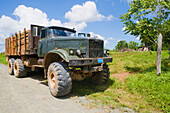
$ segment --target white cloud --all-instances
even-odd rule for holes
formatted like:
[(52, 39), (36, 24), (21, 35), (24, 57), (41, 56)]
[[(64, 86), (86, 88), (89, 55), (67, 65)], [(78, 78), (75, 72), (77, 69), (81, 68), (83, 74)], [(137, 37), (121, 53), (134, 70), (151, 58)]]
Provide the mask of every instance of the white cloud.
[(112, 15), (108, 15), (110, 16), (106, 17), (106, 20), (111, 21), (109, 20), (118, 19)]
[(63, 26), (71, 28), (75, 27), (74, 28), (78, 31), (80, 31), (84, 29), (87, 25), (85, 22), (77, 23), (69, 22), (65, 23), (61, 23), (61, 21), (59, 20), (54, 20), (56, 19), (49, 20), (47, 16), (47, 14), (36, 8), (28, 7), (27, 7), (23, 5), (20, 5), (14, 10), (13, 15), (17, 18), (16, 20), (4, 15), (1, 17), (0, 18), (0, 52), (4, 51), (4, 48), (5, 38), (9, 37), (11, 33), (15, 34), (14, 33), (19, 31), (19, 30), (23, 31), (23, 28), (29, 29), (30, 25), (30, 24), (34, 24), (46, 26), (51, 26), (49, 25), (58, 26)]
[(115, 38), (111, 37), (109, 38), (107, 39), (109, 40), (115, 40)]
[[(91, 1), (87, 1), (82, 5), (74, 5), (71, 9), (71, 11), (70, 11), (65, 14), (65, 18), (69, 19), (69, 21), (64, 23), (63, 23), (59, 20), (52, 19), (50, 20), (45, 12), (41, 11), (40, 9), (29, 7), (23, 6), (25, 5), (20, 5), (16, 8), (12, 14), (13, 15), (17, 18), (15, 19), (14, 19), (8, 16), (2, 15), (0, 18), (0, 52), (4, 51), (5, 39), (6, 38), (10, 36), (12, 32), (13, 34), (19, 31), (19, 30), (23, 31), (23, 28), (29, 29), (30, 25), (30, 24), (34, 24), (46, 26), (51, 26), (49, 25), (58, 26), (62, 26), (77, 29), (75, 30), (79, 32), (82, 30), (87, 26), (87, 22), (91, 22), (105, 20), (110, 20), (114, 18), (111, 14), (107, 17), (106, 17), (98, 12), (97, 8), (95, 3)], [(98, 36), (99, 38), (103, 39), (105, 38), (99, 35)], [(104, 42), (107, 43), (107, 40)]]
[(120, 40), (117, 41), (117, 42), (118, 43)]
[(87, 25), (85, 22), (78, 23), (74, 22), (65, 22), (67, 23), (63, 23), (63, 26), (70, 28), (75, 28), (76, 31), (79, 32), (84, 29)]
[(62, 24), (60, 20), (58, 20), (52, 19), (49, 23), (49, 25), (56, 26), (62, 26)]
[(88, 1), (86, 2), (81, 5), (74, 5), (71, 9), (71, 11), (69, 11), (65, 14), (65, 18), (66, 18), (73, 22), (88, 22), (101, 21), (105, 19), (106, 17), (98, 12), (97, 7), (96, 9), (96, 5), (95, 3), (91, 1)]
[(122, 30), (123, 31), (127, 28), (125, 27), (123, 27)]
[(102, 36), (98, 34), (92, 33), (94, 32), (89, 32), (92, 38), (93, 37), (97, 37), (99, 39), (104, 40), (104, 45), (108, 44), (109, 43), (108, 40), (107, 40)]
[(136, 39), (136, 40), (140, 40), (140, 36), (139, 35)]

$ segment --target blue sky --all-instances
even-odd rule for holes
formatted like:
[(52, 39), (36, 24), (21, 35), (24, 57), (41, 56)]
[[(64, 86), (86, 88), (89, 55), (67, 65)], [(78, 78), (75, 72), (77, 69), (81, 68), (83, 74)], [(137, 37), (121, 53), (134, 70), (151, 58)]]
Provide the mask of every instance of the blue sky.
[(94, 0), (90, 1), (84, 0), (62, 0), (64, 1), (58, 0), (22, 0), (2, 0), (0, 6), (0, 52), (4, 51), (4, 39), (12, 33), (17, 32), (25, 27), (29, 30), (29, 24), (34, 23), (34, 24), (47, 25), (47, 26), (54, 25), (64, 26), (72, 28), (75, 27), (78, 31), (83, 32), (89, 33), (89, 31), (92, 35), (96, 35), (105, 41), (105, 48), (113, 49), (119, 40), (134, 41), (139, 42), (134, 36), (128, 35), (130, 34), (125, 35), (122, 30), (123, 26), (119, 18), (121, 14), (125, 14), (129, 8), (129, 4), (130, 0)]

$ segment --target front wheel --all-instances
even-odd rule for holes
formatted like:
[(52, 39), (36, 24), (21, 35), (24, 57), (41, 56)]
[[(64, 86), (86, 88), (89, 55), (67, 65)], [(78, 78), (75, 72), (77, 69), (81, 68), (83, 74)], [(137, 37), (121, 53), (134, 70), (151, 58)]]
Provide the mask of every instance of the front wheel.
[(93, 73), (94, 74), (90, 77), (90, 81), (94, 84), (102, 84), (107, 82), (110, 76), (110, 72), (107, 64), (104, 64), (103, 66), (103, 70), (102, 71)]
[(72, 88), (72, 81), (69, 68), (68, 67), (68, 66), (63, 63), (59, 62), (55, 62), (51, 64), (50, 65), (48, 69), (47, 76), (48, 74), (48, 84), (51, 94), (56, 97), (63, 96), (67, 95), (69, 92), (70, 94), (70, 92)]

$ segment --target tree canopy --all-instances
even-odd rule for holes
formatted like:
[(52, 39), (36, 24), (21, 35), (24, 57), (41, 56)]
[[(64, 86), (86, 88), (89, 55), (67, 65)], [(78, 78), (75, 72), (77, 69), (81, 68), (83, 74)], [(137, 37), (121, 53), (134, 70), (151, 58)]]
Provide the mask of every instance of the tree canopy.
[(169, 28), (170, 24), (169, 19), (170, 8), (170, 4), (169, 0), (135, 0), (130, 3), (130, 8), (126, 14), (120, 16), (120, 19), (122, 19), (122, 21), (125, 27), (125, 34), (130, 33), (130, 34), (140, 38), (141, 42), (145, 43), (145, 47), (146, 46), (158, 43), (157, 42), (159, 32), (160, 33), (162, 33), (164, 38), (163, 37), (163, 41), (168, 39), (169, 41), (169, 37), (165, 37), (169, 32)]
[(138, 46), (138, 43), (134, 41), (130, 41), (128, 44), (125, 40), (120, 40), (122, 41), (119, 41), (117, 45), (116, 44), (115, 49), (119, 50), (128, 48), (131, 49), (137, 50)]
[(116, 44), (115, 49), (120, 50), (121, 49), (128, 48), (128, 43), (124, 40), (120, 40), (122, 41), (119, 41), (117, 45)]

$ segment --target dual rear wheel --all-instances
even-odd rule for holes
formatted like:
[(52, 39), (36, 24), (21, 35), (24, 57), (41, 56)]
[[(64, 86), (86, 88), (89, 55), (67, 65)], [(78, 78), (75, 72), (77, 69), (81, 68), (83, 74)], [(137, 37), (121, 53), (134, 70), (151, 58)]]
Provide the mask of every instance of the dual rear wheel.
[(17, 78), (26, 76), (27, 72), (26, 68), (22, 62), (21, 59), (16, 59), (16, 60), (13, 58), (11, 58), (8, 63), (8, 71), (10, 75), (15, 75), (16, 78), (17, 76)]

